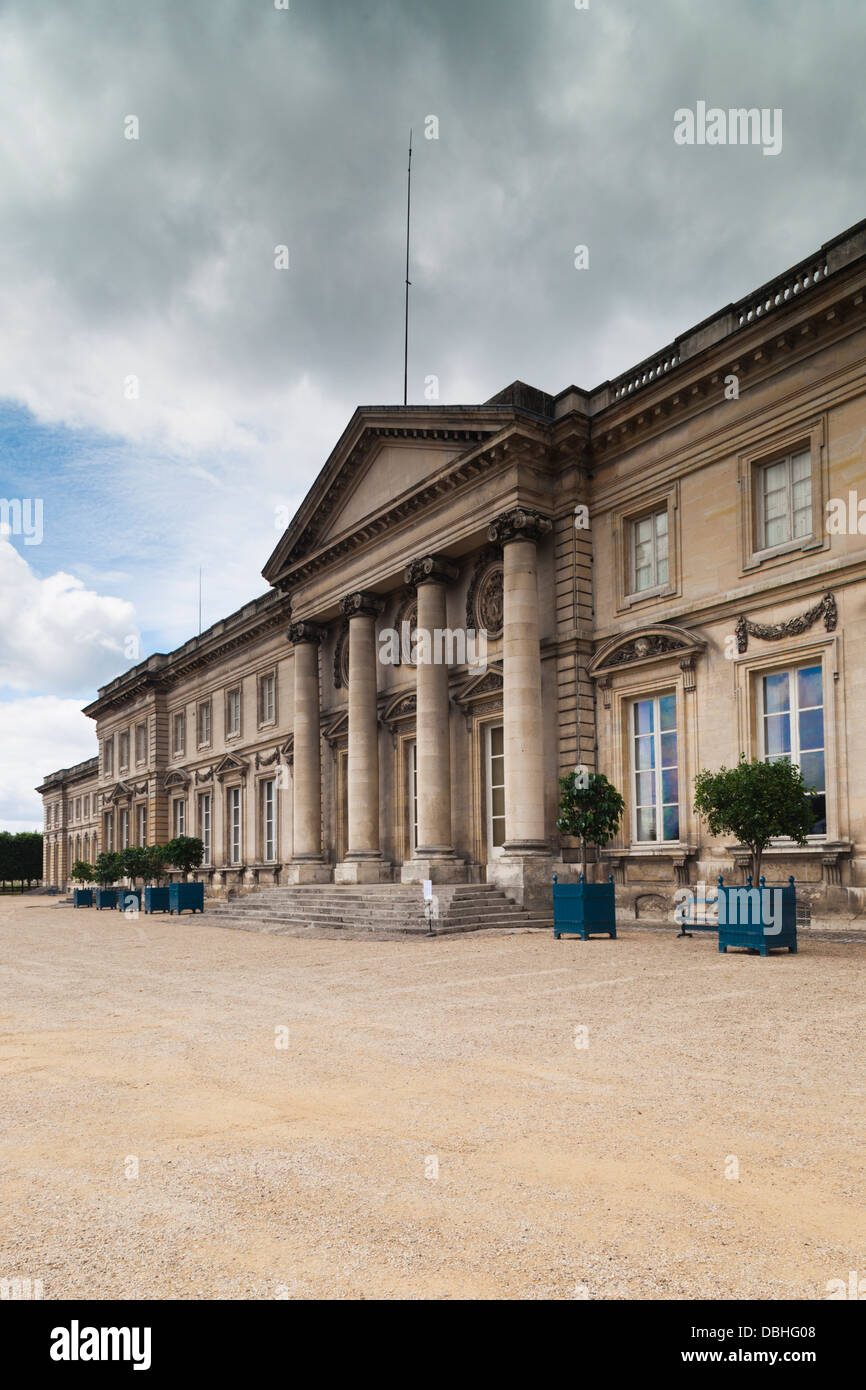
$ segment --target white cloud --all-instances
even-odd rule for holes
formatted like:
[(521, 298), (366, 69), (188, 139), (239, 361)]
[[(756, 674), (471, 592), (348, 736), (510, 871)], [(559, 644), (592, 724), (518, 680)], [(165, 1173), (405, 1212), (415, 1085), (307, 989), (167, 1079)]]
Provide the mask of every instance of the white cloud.
[[(41, 580), (0, 529), (0, 685), (22, 692), (49, 691), (66, 694), (90, 692), (133, 662), (126, 653), (131, 638), (138, 638), (138, 629), (133, 605), (123, 599), (97, 594), (72, 575), (61, 571)], [(8, 740), (4, 736), (4, 758)]]
[(71, 766), (96, 754), (95, 724), (81, 713), (80, 701), (47, 696), (10, 700), (0, 703), (0, 714), (5, 732), (0, 770), (0, 829), (13, 831), (42, 828), (41, 799), (33, 789), (46, 774), (65, 766)]

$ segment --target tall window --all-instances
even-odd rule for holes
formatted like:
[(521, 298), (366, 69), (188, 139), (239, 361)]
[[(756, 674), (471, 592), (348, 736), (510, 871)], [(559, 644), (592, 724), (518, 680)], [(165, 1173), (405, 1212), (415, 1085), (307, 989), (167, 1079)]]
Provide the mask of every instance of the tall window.
[(811, 457), (809, 451), (802, 451), (760, 468), (758, 480), (758, 528), (759, 544), (766, 549), (797, 539), (809, 537), (812, 531), (812, 498)]
[(146, 762), (147, 756), (147, 725), (143, 723), (136, 726), (135, 737), (136, 759), (137, 764)]
[(275, 718), (275, 678), (273, 673), (260, 677), (260, 720), (262, 724), (273, 722)]
[(241, 692), (239, 687), (229, 691), (227, 695), (226, 720), (226, 733), (227, 737), (240, 735), (241, 729)]
[(632, 523), (631, 568), (631, 592), (636, 593), (667, 584), (669, 579), (668, 544), (668, 508), (663, 508)]
[(418, 779), (417, 756), (417, 742), (413, 739), (408, 746), (408, 797), (410, 844), (410, 852), (414, 854), (418, 841)]
[(179, 755), (183, 754), (185, 747), (185, 714), (182, 710), (173, 715), (173, 751), (175, 755)]
[(276, 859), (275, 836), (275, 780), (267, 780), (262, 783), (261, 793), (262, 799), (262, 828), (263, 858), (265, 862), (270, 862)]
[(128, 731), (124, 731), (119, 736), (119, 768), (128, 770), (129, 764), (130, 736)]
[(146, 846), (147, 838), (147, 808), (146, 804), (139, 804), (136, 811), (137, 821), (137, 844), (142, 847)]
[(241, 791), (239, 787), (231, 787), (228, 793), (229, 841), (229, 851), (230, 863), (234, 865), (240, 863), (241, 855)]
[(635, 811), (634, 833), (638, 842), (677, 841), (679, 837), (678, 761), (675, 694), (635, 702), (632, 707), (632, 769)]
[(487, 816), (488, 854), (495, 850), (501, 849), (505, 842), (505, 806), (504, 729), (502, 725), (488, 726), (487, 737)]
[(121, 850), (126, 849), (129, 845), (129, 810), (123, 807), (119, 813), (119, 824), (120, 838), (119, 849)]
[(75, 817), (76, 821), (81, 820), (81, 812), (82, 802), (80, 797), (75, 798)]
[(198, 711), (198, 743), (200, 746), (209, 744), (211, 740), (211, 702), (207, 701), (200, 704)]
[(88, 820), (90, 813), (90, 796), (89, 794), (84, 797), (84, 806), (83, 810), (84, 818)]
[(198, 832), (204, 846), (203, 863), (211, 864), (211, 810), (212, 802), (210, 793), (204, 793), (199, 796)]
[(185, 835), (185, 811), (186, 807), (185, 800), (181, 799), (176, 799), (173, 803), (173, 829), (175, 837)]
[(110, 852), (114, 850), (114, 819), (113, 812), (107, 812), (104, 818), (104, 834), (105, 848), (106, 852)]
[(104, 740), (103, 749), (103, 761), (104, 771), (106, 775), (113, 775), (114, 767), (114, 741), (113, 736)]
[(819, 664), (765, 676), (761, 679), (762, 707), (763, 757), (770, 762), (786, 759), (799, 766), (804, 781), (810, 792), (814, 816), (812, 834), (821, 835), (826, 834), (825, 762), (822, 669)]

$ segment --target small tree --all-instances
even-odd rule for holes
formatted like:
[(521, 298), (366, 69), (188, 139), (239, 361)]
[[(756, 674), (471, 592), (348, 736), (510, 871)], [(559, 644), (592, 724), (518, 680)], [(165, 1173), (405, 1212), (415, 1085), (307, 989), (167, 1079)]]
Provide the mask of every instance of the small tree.
[(136, 846), (129, 846), (120, 853), (121, 868), (123, 875), (131, 879), (134, 889), (137, 878), (144, 878), (147, 871), (148, 863), (147, 858), (148, 852), (145, 848)]
[(196, 869), (201, 865), (204, 855), (204, 848), (203, 841), (199, 838), (182, 835), (171, 840), (165, 847), (169, 862), (185, 875), (192, 869)]
[(578, 770), (558, 779), (561, 792), (557, 827), (561, 833), (579, 839), (581, 850), (581, 871), (585, 881), (587, 868), (587, 842), (602, 847), (615, 837), (619, 827), (625, 804), (622, 796), (603, 774), (593, 774)]
[(815, 817), (808, 792), (798, 767), (786, 759), (770, 762), (757, 759), (748, 760), (742, 752), (738, 765), (730, 770), (723, 766), (718, 772), (702, 771), (695, 776), (695, 808), (705, 821), (712, 835), (731, 834), (752, 853), (752, 883), (757, 884), (760, 878), (762, 854), (773, 837), (790, 837), (799, 845), (804, 845), (813, 826)]
[(121, 857), (117, 852), (105, 851), (98, 855), (94, 867), (94, 876), (96, 880), (103, 888), (113, 883), (122, 874)]
[(92, 882), (94, 878), (94, 870), (90, 863), (86, 861), (76, 860), (72, 866), (70, 876), (73, 881), (79, 883), (84, 884)]
[(145, 856), (143, 874), (144, 878), (154, 886), (159, 886), (166, 874), (167, 867), (170, 861), (166, 846), (155, 844), (147, 847), (144, 851)]

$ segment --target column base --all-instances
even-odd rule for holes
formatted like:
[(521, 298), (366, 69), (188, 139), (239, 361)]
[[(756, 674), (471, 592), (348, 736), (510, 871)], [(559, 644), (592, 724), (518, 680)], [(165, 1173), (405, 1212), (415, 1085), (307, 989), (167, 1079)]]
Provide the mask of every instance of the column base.
[(393, 881), (391, 864), (380, 858), (349, 858), (336, 864), (334, 870), (334, 884), (374, 884), (389, 883)]
[(286, 868), (285, 881), (287, 885), (297, 886), (330, 883), (332, 879), (332, 871), (330, 865), (322, 861), (305, 861), (301, 860), (288, 863)]
[(542, 850), (505, 852), (487, 865), (487, 881), (494, 884), (520, 905), (552, 912), (552, 881), (554, 873), (561, 873), (565, 867), (548, 848)]
[(403, 863), (401, 870), (401, 882), (408, 884), (421, 883), (428, 880), (435, 884), (464, 883), (468, 881), (468, 870), (465, 862), (455, 854), (414, 858)]

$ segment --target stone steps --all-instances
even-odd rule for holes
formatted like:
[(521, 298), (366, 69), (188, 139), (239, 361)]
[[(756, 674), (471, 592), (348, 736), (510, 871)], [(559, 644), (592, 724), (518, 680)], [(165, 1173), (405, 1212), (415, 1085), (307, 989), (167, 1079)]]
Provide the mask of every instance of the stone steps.
[[(308, 885), (263, 889), (227, 902), (208, 903), (202, 921), (217, 926), (275, 934), (306, 933), (313, 930), (346, 934), (427, 935), (431, 931), (425, 913), (421, 885)], [(518, 906), (492, 884), (436, 886), (438, 917), (431, 923), (434, 936), (510, 927), (551, 928), (553, 915), (531, 911)]]

